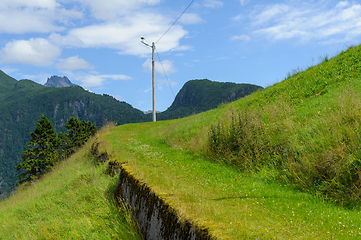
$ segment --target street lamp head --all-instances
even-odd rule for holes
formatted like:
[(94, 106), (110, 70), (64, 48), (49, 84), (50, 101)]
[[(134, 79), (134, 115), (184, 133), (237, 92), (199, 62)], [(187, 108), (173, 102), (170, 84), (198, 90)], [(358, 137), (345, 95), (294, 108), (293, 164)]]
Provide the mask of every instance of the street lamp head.
[(146, 45), (150, 47), (152, 46), (150, 45), (144, 41), (146, 39), (143, 37), (141, 37), (141, 42)]

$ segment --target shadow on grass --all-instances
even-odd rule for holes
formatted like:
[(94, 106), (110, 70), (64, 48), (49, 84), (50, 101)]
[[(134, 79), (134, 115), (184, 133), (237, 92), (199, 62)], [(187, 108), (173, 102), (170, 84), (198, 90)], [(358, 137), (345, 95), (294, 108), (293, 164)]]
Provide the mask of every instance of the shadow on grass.
[(115, 195), (115, 192), (117, 184), (117, 177), (114, 177), (113, 181), (110, 183), (104, 193), (106, 197), (108, 204), (109, 209), (112, 215), (109, 219), (109, 227), (117, 229), (119, 239), (135, 239), (139, 240), (142, 239), (141, 235), (140, 230), (137, 224), (133, 219), (132, 214), (126, 209), (124, 205), (118, 202)]

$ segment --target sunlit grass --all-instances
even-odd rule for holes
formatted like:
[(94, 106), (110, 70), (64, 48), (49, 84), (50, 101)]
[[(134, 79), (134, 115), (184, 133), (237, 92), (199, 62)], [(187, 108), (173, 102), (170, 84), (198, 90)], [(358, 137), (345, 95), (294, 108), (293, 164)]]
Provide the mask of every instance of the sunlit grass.
[[(111, 129), (99, 137), (101, 151), (106, 151), (125, 166), (128, 170), (174, 207), (180, 216), (210, 229), (211, 234), (219, 239), (359, 239), (361, 235), (361, 224), (359, 199), (361, 176), (360, 164), (361, 148), (361, 48), (359, 45), (341, 54), (275, 85), (262, 90), (233, 103), (221, 106), (217, 109), (182, 119), (154, 123), (130, 124)], [(128, 215), (116, 207), (113, 196), (116, 179), (103, 174), (105, 166), (97, 166), (85, 157), (89, 145), (67, 161), (62, 163), (49, 174), (33, 186), (20, 189), (15, 196), (1, 203), (0, 219), (9, 219), (0, 223), (0, 238), (20, 239), (37, 238), (109, 239), (113, 238), (128, 239), (137, 238)], [(219, 152), (212, 150), (209, 143), (213, 125), (225, 130), (216, 136), (225, 143)], [(232, 128), (232, 121), (239, 116), (245, 121), (241, 129)]]
[[(332, 175), (322, 172), (331, 159), (337, 166), (335, 172), (347, 177), (359, 171), (358, 164), (360, 144), (361, 88), (360, 84), (361, 74), (360, 54), (361, 49), (360, 45), (341, 54), (275, 85), (255, 93), (233, 103), (221, 106), (217, 109), (186, 118), (172, 121), (121, 126), (110, 132), (106, 137), (114, 156), (123, 162), (127, 161), (126, 168), (148, 185), (159, 195), (176, 208), (180, 215), (210, 229), (212, 234), (220, 239), (357, 239), (361, 237), (361, 224), (357, 194), (360, 190), (352, 189), (353, 196), (348, 196), (348, 190), (337, 184), (325, 191), (325, 184), (332, 180)], [(224, 135), (231, 146), (239, 140), (232, 130), (232, 120), (240, 114), (245, 118), (245, 129), (237, 135), (243, 137), (242, 147), (234, 151), (227, 147), (218, 154), (210, 151), (208, 139), (212, 126), (224, 125)], [(353, 172), (348, 171), (348, 166), (353, 166)], [(351, 183), (354, 188), (359, 182)], [(351, 200), (348, 204), (344, 199)]]
[(202, 155), (190, 152), (170, 148), (154, 137), (155, 133), (170, 123), (166, 122), (152, 124), (131, 125), (119, 127), (110, 132), (106, 137), (109, 142), (109, 150), (113, 151), (113, 156), (121, 161), (127, 161), (126, 168), (148, 185), (160, 196), (176, 208), (180, 215), (184, 218), (190, 219), (200, 225), (208, 227), (213, 235), (220, 239), (242, 239), (246, 238), (271, 239), (344, 239), (357, 238), (361, 232), (361, 223), (359, 211), (348, 210), (338, 207), (310, 194), (296, 191), (285, 186), (267, 181), (273, 173), (265, 171), (257, 173), (241, 173), (231, 166), (213, 163)]

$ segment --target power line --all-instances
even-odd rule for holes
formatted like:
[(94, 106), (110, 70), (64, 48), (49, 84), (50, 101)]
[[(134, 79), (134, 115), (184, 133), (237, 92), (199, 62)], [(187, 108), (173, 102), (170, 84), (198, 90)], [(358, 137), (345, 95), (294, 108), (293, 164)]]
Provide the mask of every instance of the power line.
[(175, 24), (187, 10), (192, 4), (195, 0), (192, 0), (191, 2), (187, 7), (176, 20), (169, 28), (156, 42), (157, 44), (164, 36), (164, 35), (168, 34), (167, 33)]
[(143, 81), (146, 74), (146, 72), (144, 72), (142, 77), (140, 79), (138, 85), (133, 94), (131, 97), (130, 102), (133, 101), (134, 98), (136, 93), (139, 89), (139, 88)]
[(168, 78), (164, 68), (161, 60), (157, 51), (156, 49), (156, 51), (157, 55), (163, 70), (164, 74), (165, 75), (168, 82), (168, 84), (175, 99), (175, 95), (171, 87), (170, 80)]

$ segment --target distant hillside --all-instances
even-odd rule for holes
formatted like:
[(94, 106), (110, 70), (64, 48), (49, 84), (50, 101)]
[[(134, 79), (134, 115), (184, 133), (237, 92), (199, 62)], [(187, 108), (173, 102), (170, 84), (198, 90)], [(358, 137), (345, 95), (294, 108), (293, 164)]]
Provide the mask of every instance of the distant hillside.
[(36, 128), (36, 122), (40, 119), (42, 114), (48, 117), (57, 131), (65, 132), (64, 123), (66, 123), (71, 116), (77, 117), (81, 120), (92, 121), (98, 128), (109, 122), (114, 122), (118, 125), (127, 123), (142, 122), (146, 121), (146, 115), (139, 110), (135, 109), (127, 103), (119, 101), (108, 95), (99, 95), (89, 92), (78, 86), (58, 88), (46, 87), (29, 80), (23, 80), (17, 81), (0, 70), (0, 179), (0, 194), (13, 190), (16, 182), (18, 173), (16, 171), (15, 166), (22, 161), (21, 158), (25, 149), (25, 144), (30, 140), (30, 133)]
[(51, 76), (53, 77), (48, 78), (46, 84), (45, 82), (44, 86), (49, 87), (67, 87), (75, 85), (65, 76), (63, 77), (55, 76)]
[(189, 81), (185, 84), (177, 95), (172, 105), (165, 111), (157, 115), (157, 119), (162, 120), (181, 118), (184, 117), (216, 108), (223, 103), (228, 103), (244, 97), (262, 88), (260, 86), (249, 84), (239, 84), (227, 82), (226, 83), (210, 81), (210, 80), (205, 79), (203, 80), (193, 80)]
[[(72, 116), (77, 117), (81, 120), (91, 121), (100, 127), (109, 122), (113, 122), (118, 125), (132, 123), (151, 121), (151, 114), (145, 114), (141, 111), (134, 108), (125, 102), (121, 102), (108, 95), (99, 95), (91, 93), (76, 85), (72, 84), (68, 78), (55, 76), (50, 77), (45, 85), (38, 84), (30, 80), (23, 80), (17, 81), (0, 70), (0, 190), (0, 194), (12, 191), (17, 181), (18, 172), (15, 170), (15, 166), (22, 161), (21, 158), (28, 142), (30, 138), (30, 132), (34, 130), (37, 122), (43, 114), (51, 121), (57, 131), (65, 132), (64, 124)], [(249, 84), (221, 83), (208, 80), (193, 80), (186, 83), (178, 94), (174, 102), (165, 112), (157, 114), (157, 120), (163, 120), (180, 118), (212, 109), (223, 103), (231, 102), (247, 95), (261, 88), (261, 87)]]

